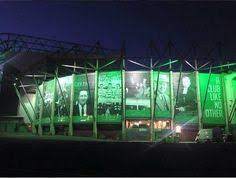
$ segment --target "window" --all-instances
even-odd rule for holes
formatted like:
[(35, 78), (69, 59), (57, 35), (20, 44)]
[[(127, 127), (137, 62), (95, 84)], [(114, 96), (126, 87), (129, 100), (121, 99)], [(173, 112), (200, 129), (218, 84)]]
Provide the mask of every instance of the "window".
[(144, 120), (138, 120), (130, 121), (132, 120), (127, 120), (126, 123), (126, 128), (150, 128), (150, 121)]
[(154, 129), (160, 130), (167, 129), (171, 129), (171, 124), (170, 120), (158, 120), (160, 121), (155, 121), (154, 124)]

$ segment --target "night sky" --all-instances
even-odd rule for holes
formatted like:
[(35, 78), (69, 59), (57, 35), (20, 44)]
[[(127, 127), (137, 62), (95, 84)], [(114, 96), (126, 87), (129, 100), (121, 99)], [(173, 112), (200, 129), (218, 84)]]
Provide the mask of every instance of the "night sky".
[(213, 46), (216, 42), (220, 41), (224, 42), (225, 52), (231, 59), (235, 58), (236, 25), (235, 21), (236, 17), (236, 3), (230, 2), (153, 2), (146, 3), (136, 2), (77, 2), (73, 1), (69, 2), (60, 1), (54, 2), (46, 2), (27, 1), (25, 2), (0, 2), (0, 31), (18, 33), (31, 35), (85, 44), (93, 44), (99, 40), (104, 47), (119, 49), (124, 39), (126, 42), (127, 54), (131, 56), (145, 56), (147, 51), (148, 43), (153, 39), (159, 47), (163, 49), (168, 40), (172, 40), (177, 48), (186, 51), (190, 44), (195, 41), (200, 45), (209, 47)]

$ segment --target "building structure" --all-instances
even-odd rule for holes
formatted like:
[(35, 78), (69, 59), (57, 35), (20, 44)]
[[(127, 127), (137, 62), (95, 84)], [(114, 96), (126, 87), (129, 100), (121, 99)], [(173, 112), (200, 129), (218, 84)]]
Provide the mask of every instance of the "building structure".
[[(161, 55), (152, 41), (149, 47), (150, 51), (147, 57), (148, 64), (142, 64), (134, 57), (125, 56), (125, 46), (123, 45), (121, 51), (105, 49), (98, 43), (83, 50), (76, 44), (71, 44), (70, 48), (64, 49), (67, 43), (57, 42), (61, 45), (59, 49), (39, 52), (35, 51), (15, 51), (16, 53), (31, 58), (35, 56), (42, 56), (38, 61), (41, 65), (32, 64), (37, 68), (29, 67), (22, 72), (15, 73), (12, 79), (12, 84), (19, 99), (18, 115), (25, 117), (24, 122), (31, 126), (33, 134), (44, 135), (88, 136), (98, 139), (133, 140), (153, 141), (171, 139), (178, 137), (183, 141), (193, 141), (197, 134), (198, 130), (206, 128), (222, 128), (226, 134), (234, 134), (236, 121), (235, 109), (236, 87), (236, 78), (235, 65), (233, 61), (224, 63), (221, 43), (217, 47), (219, 54), (219, 64), (210, 60), (200, 64), (196, 54), (196, 46), (192, 45), (193, 56), (183, 55), (177, 50), (171, 42), (168, 43), (165, 50), (168, 54)], [(140, 66), (139, 70), (128, 70), (130, 64)], [(8, 49), (25, 49), (21, 47), (8, 47), (7, 53), (14, 52)], [(39, 38), (37, 44), (47, 44), (43, 39)], [(207, 60), (211, 58), (208, 52)], [(41, 62), (46, 58), (46, 63)], [(46, 65), (49, 61), (50, 66)]]

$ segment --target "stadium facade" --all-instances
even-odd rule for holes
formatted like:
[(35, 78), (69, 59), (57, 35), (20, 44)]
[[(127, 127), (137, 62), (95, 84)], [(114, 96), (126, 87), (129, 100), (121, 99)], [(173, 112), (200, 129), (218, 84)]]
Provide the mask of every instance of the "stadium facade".
[[(100, 55), (83, 55), (84, 60), (81, 63), (81, 56), (68, 62), (58, 63), (55, 61), (56, 66), (51, 72), (45, 71), (43, 75), (36, 70), (30, 73), (22, 75), (16, 75), (15, 80), (12, 84), (19, 99), (18, 116), (24, 117), (24, 123), (28, 124), (33, 134), (38, 135), (56, 135), (83, 136), (100, 139), (157, 141), (169, 138), (176, 138), (176, 134), (183, 141), (193, 141), (199, 130), (209, 128), (222, 128), (226, 134), (234, 134), (235, 130), (236, 118), (235, 110), (236, 106), (236, 80), (235, 63), (222, 64), (217, 66), (207, 62), (200, 66), (192, 64), (182, 56), (182, 59), (174, 57), (161, 61), (154, 61), (151, 56), (149, 66), (140, 63), (134, 60), (130, 60), (121, 52), (120, 56), (112, 55), (103, 59), (99, 59)], [(141, 70), (129, 71), (126, 67), (128, 61), (135, 65), (142, 66)], [(30, 90), (24, 85), (26, 81), (35, 87)], [(67, 69), (73, 69), (68, 72), (61, 74), (62, 68)], [(34, 51), (25, 55), (40, 54)], [(174, 70), (173, 65), (178, 64), (178, 70)], [(183, 66), (190, 66), (191, 70), (186, 70)], [(61, 56), (65, 56), (64, 52)]]
[(109, 130), (114, 132), (115, 139), (126, 139), (130, 140), (139, 138), (145, 140), (157, 140), (172, 134), (179, 126), (186, 132), (182, 139), (193, 139), (198, 129), (207, 128), (220, 127), (225, 129), (229, 132), (229, 125), (235, 124), (236, 119), (232, 112), (236, 88), (236, 73), (226, 74), (187, 72), (172, 72), (152, 71), (110, 71), (81, 74), (71, 74), (73, 75), (58, 78), (57, 76), (53, 79), (44, 82), (37, 86), (37, 92), (29, 97), (23, 95), (21, 99), (23, 100), (20, 108), (20, 113), (24, 115), (28, 122), (32, 124), (35, 133), (42, 135), (47, 134), (53, 135), (58, 134), (85, 136), (85, 135), (97, 138), (105, 138), (107, 133), (103, 130)]

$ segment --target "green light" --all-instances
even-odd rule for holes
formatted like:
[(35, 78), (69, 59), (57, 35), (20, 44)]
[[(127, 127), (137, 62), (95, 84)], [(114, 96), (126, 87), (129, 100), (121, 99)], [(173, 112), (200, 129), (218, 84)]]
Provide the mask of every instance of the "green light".
[[(85, 118), (74, 113), (73, 116), (75, 122), (92, 122), (93, 116), (92, 117), (94, 100), (97, 99), (98, 103), (98, 122), (121, 122), (122, 106), (122, 79), (121, 71), (112, 71), (110, 72), (100, 72), (98, 79), (98, 97), (94, 99), (94, 92), (95, 86), (93, 73), (88, 73), (88, 82), (85, 74), (75, 75), (74, 86), (72, 86), (71, 76), (64, 77), (59, 79), (62, 89), (65, 93), (67, 105), (70, 105), (71, 86), (74, 87), (73, 109), (76, 112), (75, 104), (79, 102), (79, 97), (80, 91), (87, 91), (88, 97), (88, 103), (91, 105), (86, 109), (91, 112)], [(135, 118), (150, 119), (151, 102), (150, 87), (151, 82), (153, 82), (154, 92), (156, 96), (157, 75), (159, 71), (153, 71), (153, 81), (150, 81), (150, 71), (134, 71), (125, 73), (125, 97), (126, 117), (131, 118)], [(173, 83), (174, 99), (177, 98), (178, 81), (180, 81), (179, 88), (178, 101), (174, 100), (176, 104), (175, 113), (175, 118), (174, 122), (178, 124), (185, 123), (197, 124), (197, 118), (196, 83), (194, 73), (182, 73), (180, 80), (179, 79), (180, 72), (173, 72)], [(204, 111), (203, 112), (203, 124), (225, 124), (225, 117), (223, 103), (222, 83), (220, 78), (221, 74), (212, 74), (209, 84)], [(170, 83), (169, 72), (160, 72), (157, 94), (156, 107), (154, 115), (155, 119), (171, 118), (170, 93)], [(230, 74), (223, 74), (226, 90), (228, 113), (230, 115), (232, 103), (236, 97), (236, 73), (234, 72)], [(51, 112), (52, 96), (53, 90), (53, 80), (44, 83), (44, 99), (49, 111)], [(209, 74), (203, 73), (199, 73), (201, 107), (203, 108), (204, 101)], [(59, 105), (60, 92), (57, 87), (56, 94), (56, 98), (55, 102), (56, 106), (55, 111), (55, 117), (58, 117), (58, 107), (60, 107), (64, 104)], [(36, 104), (38, 116), (40, 112), (40, 103), (42, 106), (42, 102), (37, 92)], [(44, 107), (42, 115), (43, 119), (50, 119), (45, 108)], [(57, 122), (65, 122), (67, 118), (62, 121), (59, 117)], [(236, 123), (235, 115), (231, 123)], [(40, 91), (43, 91), (43, 85), (40, 86)], [(15, 82), (13, 86), (17, 86)]]
[(225, 122), (225, 118), (223, 110), (223, 101), (222, 84), (220, 78), (220, 74), (211, 74), (210, 82), (208, 88), (207, 90), (207, 82), (209, 77), (209, 74), (205, 74), (201, 73), (199, 74), (200, 86), (201, 102), (202, 107), (204, 106), (204, 102), (205, 94), (207, 94), (206, 99), (205, 107), (203, 113), (203, 123), (206, 124), (224, 124)]

